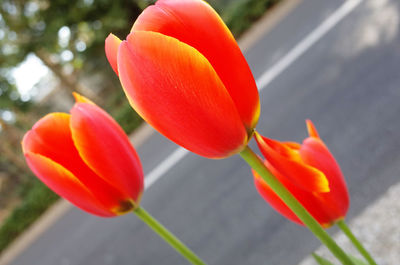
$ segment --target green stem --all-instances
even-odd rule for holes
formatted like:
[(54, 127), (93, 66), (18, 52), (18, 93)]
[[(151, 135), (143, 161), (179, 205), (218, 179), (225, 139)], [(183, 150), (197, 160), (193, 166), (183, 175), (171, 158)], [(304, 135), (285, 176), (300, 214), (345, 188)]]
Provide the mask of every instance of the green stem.
[(377, 264), (374, 260), (370, 254), (364, 247), (361, 243), (355, 236), (347, 225), (344, 220), (341, 220), (336, 223), (337, 225), (344, 233), (349, 239), (352, 243), (357, 249), (363, 257), (367, 260), (370, 265), (377, 265)]
[(339, 260), (345, 265), (355, 265), (343, 250), (342, 250), (330, 236), (321, 226), (283, 185), (272, 175), (258, 156), (247, 146), (244, 150), (240, 152), (241, 157), (258, 173), (269, 186), (285, 203), (296, 215), (311, 231), (337, 258)]
[(146, 211), (143, 208), (139, 207), (134, 210), (135, 214), (144, 222), (155, 232), (161, 237), (178, 252), (190, 262), (195, 265), (206, 265), (206, 263), (204, 262), (194, 253), (183, 243), (167, 229)]

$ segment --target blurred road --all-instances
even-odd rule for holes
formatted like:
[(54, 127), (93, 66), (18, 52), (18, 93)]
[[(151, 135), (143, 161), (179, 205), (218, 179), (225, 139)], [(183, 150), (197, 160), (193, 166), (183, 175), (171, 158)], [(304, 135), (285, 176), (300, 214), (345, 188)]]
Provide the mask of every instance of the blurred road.
[[(400, 3), (395, 0), (381, 0), (349, 1), (354, 5), (334, 23), (329, 20), (345, 3), (338, 0), (303, 0), (296, 8), (252, 47), (246, 56), (257, 80), (267, 71), (274, 69), (298, 44), (303, 42), (301, 50), (291, 56), (283, 67), (261, 92), (262, 110), (258, 131), (272, 139), (301, 141), (306, 135), (304, 119), (311, 118), (319, 130), (320, 134), (339, 162), (347, 179), (351, 195), (350, 219), (400, 180), (400, 121), (399, 117), (400, 109)], [(207, 159), (188, 153), (145, 192), (142, 205), (186, 243), (209, 264), (271, 264), (294, 265), (319, 245), (306, 229), (289, 222), (277, 214), (260, 198), (255, 190), (249, 168), (238, 156), (217, 161)], [(127, 215), (112, 219), (96, 218), (73, 208), (14, 260), (13, 265), (103, 265), (148, 264), (178, 265), (187, 263), (133, 215)], [(178, 147), (155, 132), (138, 150), (144, 165), (145, 172), (149, 173)], [(304, 39), (328, 19), (328, 23), (323, 32), (304, 44)]]

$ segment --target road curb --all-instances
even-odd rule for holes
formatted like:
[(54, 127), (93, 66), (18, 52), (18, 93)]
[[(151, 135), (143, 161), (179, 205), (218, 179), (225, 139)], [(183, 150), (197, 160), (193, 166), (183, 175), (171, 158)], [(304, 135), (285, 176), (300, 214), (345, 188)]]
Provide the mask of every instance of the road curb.
[(238, 43), (242, 51), (245, 52), (251, 48), (261, 37), (267, 33), (277, 24), (291, 12), (302, 0), (282, 0), (282, 1), (265, 13), (257, 22), (252, 25), (252, 27), (243, 34), (238, 41)]
[[(371, 254), (378, 264), (383, 265), (390, 265), (399, 264), (400, 256), (400, 230), (398, 227), (400, 215), (400, 204), (398, 201), (398, 195), (400, 192), (400, 181), (392, 186), (382, 195), (369, 205), (359, 214), (350, 220), (349, 225), (353, 232)], [(359, 253), (344, 234), (339, 231), (333, 235), (336, 242), (347, 252), (358, 258), (363, 259)], [(314, 252), (330, 260), (337, 260), (325, 246), (319, 246)], [(307, 256), (299, 265), (318, 265), (311, 256)]]
[(22, 234), (15, 240), (13, 242), (9, 247), (5, 249), (0, 257), (0, 265), (7, 265), (17, 257), (19, 253), (26, 249), (31, 243), (45, 231), (56, 221), (69, 209), (73, 206), (65, 200), (59, 200), (53, 205), (34, 223)]
[[(33, 224), (1, 253), (0, 258), (0, 265), (6, 265), (11, 262), (44, 232), (50, 227), (70, 209), (74, 206), (65, 200), (59, 200), (53, 205)], [(302, 0), (293, 0), (285, 1), (283, 0), (269, 11), (247, 31), (242, 36), (238, 41), (240, 48), (244, 52), (251, 48), (261, 37), (268, 32), (294, 9)], [(129, 137), (135, 148), (139, 147), (142, 144), (154, 133), (154, 128), (145, 123), (137, 129)]]

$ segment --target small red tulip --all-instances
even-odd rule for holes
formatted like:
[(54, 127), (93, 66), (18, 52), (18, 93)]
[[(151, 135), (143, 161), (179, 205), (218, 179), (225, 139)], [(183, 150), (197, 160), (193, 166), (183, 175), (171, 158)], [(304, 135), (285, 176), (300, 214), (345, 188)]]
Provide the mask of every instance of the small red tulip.
[[(261, 151), (265, 158), (265, 164), (271, 172), (296, 198), (322, 226), (329, 227), (337, 221), (344, 218), (347, 212), (349, 205), (349, 195), (345, 181), (339, 166), (330, 152), (319, 136), (314, 126), (311, 121), (307, 120), (307, 125), (309, 137), (305, 139), (301, 145), (297, 143), (289, 142), (280, 142), (266, 138), (256, 133), (256, 140)], [(261, 177), (253, 171), (256, 188), (264, 199), (276, 210), (289, 219), (302, 225), (302, 223), (297, 217), (271, 189)]]
[(149, 123), (169, 139), (191, 151), (208, 158), (223, 158), (238, 152), (246, 146), (253, 129), (258, 121), (260, 106), (257, 88), (249, 67), (234, 38), (219, 16), (206, 2), (199, 0), (160, 0), (156, 4), (146, 8), (138, 18), (126, 40), (122, 41), (112, 34), (106, 39), (105, 51), (110, 64), (119, 77), (125, 92), (133, 108)]
[(104, 217), (116, 216), (132, 210), (138, 206), (144, 186), (143, 173), (139, 158), (126, 135), (121, 128), (107, 113), (87, 99), (74, 93), (77, 102), (71, 110), (71, 114), (63, 113), (51, 113), (39, 120), (25, 135), (22, 142), (23, 153), (29, 166), (36, 176), (57, 194), (66, 199), (78, 207), (92, 214)]

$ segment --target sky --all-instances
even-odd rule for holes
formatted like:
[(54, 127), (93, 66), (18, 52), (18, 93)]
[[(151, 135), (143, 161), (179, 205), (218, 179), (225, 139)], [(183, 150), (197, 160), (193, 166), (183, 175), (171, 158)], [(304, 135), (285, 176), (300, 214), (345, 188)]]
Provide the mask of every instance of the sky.
[(30, 100), (30, 92), (33, 86), (40, 81), (41, 78), (48, 74), (48, 68), (34, 55), (31, 54), (27, 56), (26, 60), (13, 70), (12, 75), (16, 81), (16, 85), (19, 93), (20, 93), (22, 99)]

